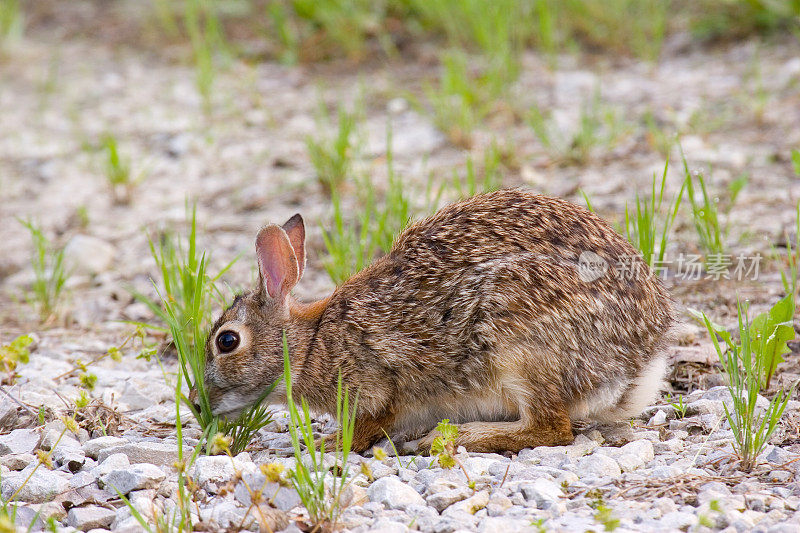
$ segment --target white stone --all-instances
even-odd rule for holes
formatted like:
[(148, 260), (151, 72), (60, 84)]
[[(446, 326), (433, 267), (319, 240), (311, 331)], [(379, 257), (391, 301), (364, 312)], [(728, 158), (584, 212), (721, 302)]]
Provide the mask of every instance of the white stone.
[(404, 509), (413, 504), (425, 505), (425, 501), (420, 494), (411, 487), (401, 482), (397, 477), (391, 476), (387, 476), (376, 481), (368, 488), (367, 493), (370, 501), (380, 503), (390, 509)]
[(161, 442), (157, 442), (143, 441), (145, 442), (129, 443), (118, 446), (104, 448), (99, 451), (97, 455), (98, 462), (101, 462), (110, 455), (120, 453), (125, 454), (128, 458), (131, 464), (140, 463), (146, 463), (164, 466), (172, 466), (178, 459), (178, 455), (177, 444)]
[(472, 494), (472, 490), (465, 486), (457, 487), (441, 491), (437, 491), (427, 496), (426, 500), (428, 505), (434, 508), (440, 513), (452, 504), (465, 499)]
[(667, 421), (667, 413), (663, 410), (659, 409), (650, 419), (648, 425), (653, 426), (664, 425)]
[(682, 469), (676, 466), (672, 465), (665, 465), (661, 466), (655, 467), (651, 470), (649, 475), (654, 478), (659, 478), (661, 479), (673, 477), (680, 475), (683, 471)]
[(13, 471), (18, 471), (24, 469), (30, 464), (37, 460), (35, 455), (28, 453), (22, 454), (14, 454), (0, 455), (0, 465), (4, 466)]
[(579, 459), (576, 468), (576, 472), (582, 477), (587, 476), (616, 476), (620, 475), (621, 471), (620, 467), (616, 461), (607, 455), (600, 453), (595, 454), (583, 457)]
[(103, 476), (99, 479), (99, 483), (108, 490), (115, 492), (115, 489), (124, 494), (128, 494), (130, 491), (155, 488), (166, 478), (166, 474), (159, 468), (151, 464), (141, 463), (132, 465), (126, 469), (114, 470)]
[(66, 268), (75, 274), (88, 275), (98, 274), (109, 270), (113, 264), (116, 252), (114, 246), (98, 238), (79, 234), (71, 238), (64, 249), (64, 261)]
[(130, 411), (143, 410), (156, 404), (173, 399), (174, 395), (174, 390), (162, 383), (133, 378), (128, 378), (124, 383), (121, 393), (118, 398), (119, 404), (124, 404)]
[(191, 472), (190, 472), (197, 483), (203, 488), (210, 483), (220, 484), (228, 481), (235, 475), (234, 461), (226, 455), (218, 455), (216, 456), (201, 456), (197, 458)]
[(668, 440), (657, 443), (654, 444), (654, 452), (661, 454), (667, 452), (678, 453), (682, 451), (685, 447), (685, 443), (682, 439), (674, 438)]
[(62, 466), (66, 466), (69, 471), (76, 472), (81, 469), (86, 459), (85, 455), (82, 449), (77, 445), (77, 441), (72, 441), (72, 443), (62, 445), (61, 442), (52, 453), (52, 459)]
[(100, 477), (111, 472), (111, 471), (124, 469), (130, 466), (130, 462), (125, 454), (113, 454), (107, 457), (94, 468), (92, 472), (96, 477)]
[[(35, 462), (13, 476), (3, 477), (0, 491), (4, 499), (9, 499), (18, 489), (17, 500), (32, 503), (41, 503), (49, 501), (59, 494), (69, 489), (69, 481), (58, 473), (50, 470), (43, 466), (36, 467)], [(34, 468), (37, 470), (28, 478)]]
[(404, 524), (400, 522), (386, 518), (382, 518), (375, 521), (375, 522), (369, 529), (369, 531), (384, 533), (404, 533), (409, 531), (409, 528)]
[(486, 509), (489, 516), (503, 516), (507, 510), (511, 508), (513, 505), (510, 498), (502, 494), (496, 492), (491, 495)]
[(97, 528), (107, 528), (113, 523), (116, 518), (116, 511), (98, 506), (88, 506), (86, 507), (76, 507), (69, 510), (67, 518), (68, 525), (77, 529), (84, 531), (88, 531)]
[(538, 530), (532, 525), (532, 521), (519, 518), (499, 517), (487, 517), (481, 521), (478, 530), (481, 533), (509, 533), (513, 532), (526, 533), (534, 533)]
[(249, 506), (252, 502), (248, 486), (252, 490), (256, 490), (264, 486), (263, 494), (269, 498), (273, 506), (283, 511), (289, 511), (302, 504), (300, 497), (292, 486), (284, 487), (280, 486), (276, 483), (269, 482), (265, 484), (266, 477), (258, 471), (254, 473), (248, 473), (243, 476), (242, 482), (238, 483), (234, 489), (234, 495), (235, 499), (245, 506)]
[(0, 436), (0, 455), (15, 454), (32, 453), (39, 442), (39, 434), (33, 430), (29, 429), (15, 429), (8, 434)]
[(128, 441), (120, 437), (108, 436), (105, 436), (89, 440), (82, 445), (82, 448), (86, 456), (97, 459), (99, 452), (104, 449), (126, 444)]
[(684, 530), (695, 525), (697, 521), (696, 517), (691, 513), (680, 511), (674, 511), (664, 514), (660, 519), (659, 524), (666, 529), (671, 531)]
[(635, 470), (644, 466), (654, 458), (654, 448), (652, 443), (648, 440), (638, 440), (622, 446), (619, 450), (619, 454), (616, 459), (620, 467), (623, 472), (629, 472)]
[(224, 501), (211, 507), (201, 510), (201, 517), (204, 521), (216, 526), (215, 530), (225, 530), (236, 527), (244, 520), (244, 525), (246, 529), (251, 524), (256, 523), (254, 518), (250, 514), (248, 519), (244, 517), (248, 510), (237, 505), (237, 501)]
[(686, 416), (706, 415), (710, 414), (720, 416), (724, 416), (725, 412), (725, 402), (717, 400), (711, 400), (706, 398), (702, 398), (686, 405)]
[(457, 516), (462, 513), (467, 513), (471, 515), (475, 515), (480, 510), (485, 508), (489, 502), (489, 491), (480, 491), (467, 498), (453, 504), (443, 511), (443, 516)]
[(547, 508), (554, 503), (558, 501), (563, 494), (561, 487), (552, 481), (544, 478), (538, 478), (532, 483), (521, 486), (524, 497), (528, 500), (534, 501), (538, 507), (543, 509)]

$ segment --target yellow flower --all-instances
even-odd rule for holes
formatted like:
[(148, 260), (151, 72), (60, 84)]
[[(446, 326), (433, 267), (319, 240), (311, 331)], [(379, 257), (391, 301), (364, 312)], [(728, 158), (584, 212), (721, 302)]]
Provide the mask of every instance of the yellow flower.
[(376, 460), (381, 461), (385, 460), (387, 458), (387, 454), (385, 450), (384, 449), (377, 446), (376, 446), (372, 448), (373, 455)]
[(285, 467), (282, 464), (273, 462), (274, 463), (270, 463), (261, 465), (260, 469), (263, 475), (271, 482), (276, 483), (280, 483), (282, 480), (282, 476)]

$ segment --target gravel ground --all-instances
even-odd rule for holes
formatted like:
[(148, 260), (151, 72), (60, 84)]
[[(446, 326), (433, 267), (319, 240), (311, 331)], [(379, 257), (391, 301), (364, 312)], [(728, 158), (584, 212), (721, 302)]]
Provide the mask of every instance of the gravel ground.
[[(156, 275), (146, 240), (165, 228), (184, 228), (186, 198), (197, 202), (200, 238), (217, 268), (244, 251), (225, 279), (236, 288), (253, 280), (252, 238), (258, 226), (301, 212), (309, 223), (309, 267), (295, 294), (301, 298), (320, 297), (333, 287), (322, 267), (321, 225), (330, 223), (330, 208), (306, 153), (305, 137), (320, 130), (315, 118), (319, 97), (330, 103), (360, 98), (365, 108), (361, 165), (381, 187), (385, 176), (385, 127), (392, 120), (395, 164), (421, 211), (428, 175), (448, 180), (454, 168), (464, 169), (465, 153), (435, 128), (426, 109), (413, 106), (407, 92), (417, 90), (436, 70), (423, 60), (353, 69), (339, 66), (286, 67), (275, 64), (235, 64), (217, 76), (211, 119), (203, 115), (190, 68), (134, 49), (76, 37), (66, 38), (33, 32), (0, 62), (0, 283), (0, 342), (28, 332), (35, 336), (31, 359), (0, 405), (0, 470), (4, 499), (15, 493), (37, 464), (36, 450), (52, 450), (52, 468), (39, 467), (19, 494), (18, 525), (54, 516), (64, 530), (141, 530), (112, 487), (117, 487), (146, 518), (169, 512), (176, 506), (177, 488), (174, 390), (167, 383), (176, 370), (175, 360), (165, 356), (162, 366), (135, 357), (135, 349), (124, 349), (123, 360), (96, 363), (91, 415), (76, 436), (55, 441), (62, 430), (58, 421), (37, 425), (39, 405), (48, 420), (65, 413), (81, 389), (73, 361), (90, 359), (121, 343), (132, 327), (123, 321), (154, 321), (151, 312), (131, 297), (128, 287), (151, 293), (150, 276)], [(800, 401), (791, 400), (782, 425), (751, 474), (739, 472), (722, 406), (731, 400), (709, 360), (710, 345), (698, 328), (687, 324), (670, 352), (673, 359), (672, 388), (686, 393), (684, 418), (665, 400), (628, 426), (583, 428), (571, 446), (527, 449), (516, 455), (458, 453), (462, 468), (442, 469), (428, 457), (373, 458), (351, 455), (353, 475), (340, 525), (353, 531), (579, 531), (618, 527), (617, 531), (800, 531)], [(575, 129), (581, 104), (600, 87), (604, 108), (620, 117), (623, 133), (594, 147), (585, 166), (559, 165), (526, 125), (499, 112), (475, 134), (476, 154), (496, 139), (512, 155), (503, 166), (504, 183), (580, 200), (579, 188), (590, 194), (598, 211), (617, 220), (637, 187), (645, 187), (664, 162), (643, 122), (648, 113), (664, 131), (681, 131), (683, 150), (693, 167), (709, 169), (710, 184), (718, 191), (743, 173), (750, 179), (730, 217), (732, 253), (767, 254), (793, 221), (800, 180), (792, 176), (788, 149), (800, 146), (800, 55), (796, 40), (769, 44), (750, 41), (716, 49), (696, 49), (675, 37), (657, 66), (622, 60), (592, 65), (565, 56), (553, 71), (534, 55), (527, 56), (513, 98), (521, 108), (537, 103), (551, 110), (560, 131)], [(256, 510), (245, 487), (265, 483), (262, 464), (293, 465), (285, 414), (278, 405), (274, 422), (261, 432), (249, 451), (234, 457), (201, 457), (190, 472), (198, 487), (196, 513), (210, 531), (246, 528), (295, 531), (305, 512), (293, 490), (268, 483), (264, 494), (275, 494), (271, 506)], [(56, 241), (67, 244), (67, 259), (75, 272), (69, 282), (70, 299), (59, 320), (43, 325), (22, 298), (31, 280), (29, 236), (14, 219), (34, 217)], [(760, 310), (781, 294), (777, 266), (767, 261), (758, 280), (748, 283), (668, 280), (678, 304), (704, 309), (729, 326), (738, 292)], [(104, 132), (114, 133), (140, 181), (124, 204), (110, 192), (95, 145)], [(696, 252), (692, 224), (684, 217), (677, 225), (672, 251)], [(779, 369), (777, 385), (789, 385), (798, 377), (798, 353), (791, 353)], [(183, 431), (190, 446), (200, 433), (192, 419)], [(670, 191), (679, 188), (679, 165), (672, 165)], [(332, 431), (330, 418), (319, 418), (320, 432)], [(361, 472), (365, 462), (373, 480)]]

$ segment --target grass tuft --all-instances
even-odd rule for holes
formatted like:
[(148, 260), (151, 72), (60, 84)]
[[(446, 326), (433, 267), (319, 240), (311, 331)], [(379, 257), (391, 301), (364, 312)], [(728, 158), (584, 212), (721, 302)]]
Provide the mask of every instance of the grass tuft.
[(34, 251), (31, 260), (31, 264), (34, 274), (34, 279), (28, 301), (37, 307), (40, 317), (43, 322), (54, 319), (57, 315), (65, 294), (65, 286), (70, 275), (64, 260), (64, 247), (56, 247), (46, 238), (40, 227), (30, 220), (17, 219), (30, 233)]
[[(357, 154), (356, 129), (360, 114), (358, 111), (350, 112), (341, 107), (337, 110), (337, 126), (335, 136), (316, 138), (310, 135), (306, 137), (306, 145), (309, 156), (316, 171), (318, 180), (328, 194), (338, 191), (343, 183), (351, 173), (353, 165), (353, 161)], [(319, 125), (321, 130), (325, 130), (331, 125), (332, 119), (326, 113), (324, 103), (320, 101)]]
[(8, 344), (0, 346), (0, 385), (15, 383), (18, 376), (16, 370), (19, 365), (28, 363), (30, 359), (30, 351), (28, 347), (33, 343), (33, 338), (28, 335), (20, 335), (14, 339)]
[(597, 147), (612, 148), (624, 134), (627, 128), (616, 110), (603, 104), (601, 100), (599, 91), (595, 91), (593, 97), (582, 104), (579, 113), (577, 126), (567, 131), (550, 116), (546, 114), (536, 104), (530, 108), (525, 118), (537, 138), (552, 159), (561, 165), (585, 165), (589, 160)]
[(660, 185), (658, 184), (656, 174), (653, 175), (651, 191), (649, 197), (640, 197), (637, 191), (635, 202), (635, 207), (631, 210), (626, 202), (625, 211), (625, 227), (626, 237), (642, 254), (645, 261), (651, 268), (662, 265), (664, 260), (669, 234), (678, 212), (685, 186), (680, 191), (664, 210), (664, 194), (669, 163), (667, 159), (662, 175)]
[[(158, 247), (150, 240), (151, 252), (161, 272), (161, 287), (155, 287), (161, 301), (153, 300), (133, 290), (135, 296), (146, 304), (167, 326), (178, 356), (180, 366), (176, 389), (176, 401), (187, 405), (196, 418), (204, 433), (212, 435), (220, 433), (231, 438), (230, 449), (235, 454), (244, 450), (258, 431), (272, 420), (270, 411), (261, 403), (274, 388), (275, 383), (265, 390), (259, 400), (233, 420), (220, 419), (213, 414), (203, 380), (205, 365), (205, 342), (211, 322), (212, 309), (215, 304), (226, 305), (226, 300), (218, 285), (219, 279), (232, 265), (235, 259), (214, 276), (207, 274), (207, 258), (205, 253), (198, 250), (197, 239), (196, 208), (193, 207), (188, 235), (185, 245), (170, 238), (163, 239)], [(198, 409), (183, 395), (183, 383), (190, 389), (196, 389), (198, 394)], [(210, 445), (204, 450), (210, 453)]]
[[(693, 175), (689, 170), (686, 158), (682, 156), (685, 179), (684, 184), (692, 210), (692, 216), (701, 246), (705, 253), (705, 259), (706, 265), (714, 265), (723, 262), (723, 257), (727, 248), (726, 243), (729, 231), (728, 216), (739, 194), (748, 181), (746, 174), (729, 183), (727, 201), (725, 207), (720, 207), (719, 198), (713, 196), (709, 193), (703, 174), (699, 172)], [(698, 185), (700, 196), (698, 196)]]
[[(299, 410), (292, 393), (292, 381), (288, 342), (284, 331), (283, 338), (284, 368), (284, 381), (286, 389), (287, 404), (291, 421), (289, 428), (294, 451), (295, 465), (291, 478), (292, 483), (307, 510), (314, 529), (336, 530), (337, 523), (342, 511), (342, 494), (348, 483), (349, 470), (348, 459), (352, 444), (358, 395), (351, 402), (348, 388), (343, 386), (340, 374), (337, 386), (337, 420), (340, 428), (335, 440), (334, 467), (330, 468), (325, 465), (325, 440), (316, 443), (308, 403), (301, 397)], [(306, 448), (306, 457), (303, 453), (302, 446)]]
[(120, 152), (117, 138), (111, 134), (105, 134), (102, 139), (102, 149), (104, 158), (103, 162), (104, 174), (112, 192), (115, 203), (122, 204), (126, 204), (130, 203), (132, 196), (132, 191), (135, 186), (144, 176), (143, 173), (135, 179), (132, 174), (130, 158), (124, 156)]
[(225, 305), (226, 299), (218, 285), (220, 278), (228, 271), (238, 258), (234, 259), (213, 276), (209, 275), (206, 270), (207, 260), (205, 254), (198, 250), (197, 239), (196, 206), (193, 206), (189, 223), (189, 232), (184, 242), (176, 236), (168, 233), (162, 236), (157, 243), (151, 238), (149, 242), (150, 250), (161, 277), (161, 283), (156, 290), (166, 299), (166, 304), (160, 299), (152, 299), (134, 290), (134, 295), (149, 307), (152, 312), (164, 323), (170, 323), (170, 310), (174, 315), (174, 321), (184, 329), (190, 345), (203, 344), (204, 336), (197, 336), (193, 330), (195, 324), (203, 331), (211, 325), (213, 305)]
[(395, 172), (392, 146), (392, 135), (390, 126), (387, 130), (387, 151), (386, 158), (388, 187), (381, 203), (377, 199), (377, 192), (370, 177), (366, 176), (360, 180), (360, 208), (354, 221), (345, 219), (341, 193), (332, 193), (333, 219), (333, 228), (329, 230), (323, 228), (323, 240), (329, 256), (325, 263), (325, 268), (334, 283), (341, 284), (351, 276), (365, 267), (380, 253), (386, 254), (390, 249), (395, 238), (409, 223), (411, 216), (410, 202), (402, 178)]
[[(756, 466), (758, 457), (764, 449), (775, 430), (788, 402), (794, 391), (794, 385), (788, 392), (782, 389), (776, 393), (765, 410), (758, 406), (759, 393), (774, 369), (776, 362), (775, 355), (782, 353), (786, 341), (794, 337), (794, 329), (774, 321), (773, 312), (782, 308), (784, 300), (790, 302), (789, 296), (774, 306), (766, 318), (758, 317), (753, 322), (749, 321), (747, 304), (737, 302), (739, 343), (735, 342), (730, 333), (720, 326), (711, 322), (704, 313), (693, 313), (703, 319), (726, 375), (728, 390), (732, 398), (732, 408), (724, 405), (726, 417), (734, 435), (734, 449), (740, 458), (742, 470), (749, 472)], [(724, 347), (720, 344), (718, 337), (724, 341)]]

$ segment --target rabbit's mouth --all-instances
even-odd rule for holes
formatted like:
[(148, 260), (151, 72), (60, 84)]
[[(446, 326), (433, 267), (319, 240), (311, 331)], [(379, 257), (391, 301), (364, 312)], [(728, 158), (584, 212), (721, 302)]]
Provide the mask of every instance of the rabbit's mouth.
[(253, 395), (248, 395), (235, 390), (231, 390), (223, 393), (222, 397), (212, 408), (212, 414), (216, 416), (220, 416), (231, 419), (236, 417), (247, 407), (255, 401), (258, 397), (250, 397)]

